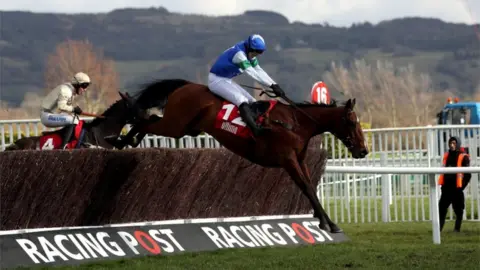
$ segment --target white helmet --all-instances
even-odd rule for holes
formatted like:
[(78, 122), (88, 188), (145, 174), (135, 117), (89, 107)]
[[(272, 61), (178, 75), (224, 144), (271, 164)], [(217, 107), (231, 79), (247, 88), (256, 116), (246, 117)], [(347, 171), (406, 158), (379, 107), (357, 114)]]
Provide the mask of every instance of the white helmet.
[(79, 72), (74, 75), (74, 76), (71, 83), (74, 84), (90, 84), (91, 82), (90, 78), (89, 77), (86, 73), (80, 72)]

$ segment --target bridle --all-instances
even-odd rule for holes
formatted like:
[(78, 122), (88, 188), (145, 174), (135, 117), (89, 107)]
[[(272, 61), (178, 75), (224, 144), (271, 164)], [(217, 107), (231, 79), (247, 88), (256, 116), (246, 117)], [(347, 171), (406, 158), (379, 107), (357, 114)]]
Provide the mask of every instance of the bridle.
[[(320, 124), (312, 117), (307, 113), (301, 109), (297, 106), (295, 104), (293, 101), (284, 95), (283, 96), (279, 96), (276, 94), (275, 94), (273, 90), (267, 90), (262, 88), (254, 87), (242, 84), (240, 84), (240, 85), (248, 88), (257, 90), (261, 90), (260, 96), (263, 96), (261, 95), (265, 94), (269, 97), (273, 98), (280, 97), (286, 101), (287, 103), (306, 116), (316, 124), (320, 126)], [(295, 120), (296, 122), (296, 117)]]
[[(352, 150), (354, 147), (353, 141), (352, 137), (348, 134), (347, 135), (345, 138), (341, 139), (339, 139), (345, 146), (347, 149)], [(354, 125), (356, 124), (351, 122), (349, 118), (348, 120), (346, 117), (350, 111), (341, 117), (342, 121), (346, 123), (349, 126)], [(341, 138), (338, 136), (337, 136), (336, 132), (329, 132), (332, 134), (337, 138)]]

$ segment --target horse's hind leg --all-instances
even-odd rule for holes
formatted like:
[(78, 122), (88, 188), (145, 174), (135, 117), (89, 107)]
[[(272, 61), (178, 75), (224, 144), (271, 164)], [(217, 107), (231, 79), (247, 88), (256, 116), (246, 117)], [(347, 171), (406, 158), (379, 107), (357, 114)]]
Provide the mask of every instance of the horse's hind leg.
[(138, 132), (145, 134), (153, 134), (158, 136), (162, 136), (176, 138), (180, 138), (184, 136), (186, 132), (186, 127), (188, 123), (183, 123), (180, 119), (166, 118), (164, 117), (154, 122), (148, 123), (138, 127)]
[[(342, 232), (342, 228), (341, 230), (329, 217), (325, 210), (323, 210), (323, 214), (330, 228), (330, 231), (333, 233), (337, 233)], [(303, 160), (300, 164), (302, 169), (302, 171), (310, 184), (311, 186), (312, 184), (310, 173), (306, 164)], [(318, 197), (316, 195), (315, 197), (317, 201), (318, 201)], [(321, 218), (317, 216), (317, 213), (314, 215), (318, 218)], [(321, 207), (320, 201), (319, 203), (320, 207)]]
[(314, 211), (314, 216), (318, 218), (320, 222), (319, 227), (323, 230), (328, 230), (327, 225), (327, 221), (325, 217), (326, 215), (316, 195), (315, 191), (311, 185), (308, 178), (304, 174), (300, 165), (295, 157), (292, 157), (284, 167), (296, 184), (301, 190), (303, 194), (307, 197), (311, 204)]
[(10, 145), (7, 147), (6, 147), (4, 151), (26, 150), (35, 150), (37, 149), (39, 137), (24, 137), (26, 138), (22, 138), (14, 142)]

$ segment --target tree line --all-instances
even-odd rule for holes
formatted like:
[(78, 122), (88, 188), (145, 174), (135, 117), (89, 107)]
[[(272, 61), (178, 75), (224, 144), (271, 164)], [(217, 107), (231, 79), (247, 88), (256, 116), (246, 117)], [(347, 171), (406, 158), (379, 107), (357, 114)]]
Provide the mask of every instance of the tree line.
[[(87, 72), (95, 83), (82, 101), (92, 113), (101, 111), (118, 97), (117, 90), (125, 89), (115, 65), (117, 61), (168, 60), (188, 59), (180, 64), (165, 64), (151, 73), (165, 77), (180, 77), (204, 83), (210, 62), (223, 50), (255, 30), (265, 36), (269, 44), (269, 52), (262, 56), (262, 64), (276, 66), (272, 73), (293, 99), (300, 100), (308, 98), (312, 82), (322, 79), (327, 82), (332, 92), (356, 97), (359, 102), (358, 109), (363, 121), (374, 127), (415, 125), (431, 123), (436, 112), (449, 95), (455, 95), (480, 101), (480, 82), (477, 75), (480, 70), (479, 53), (480, 43), (473, 26), (448, 23), (435, 19), (407, 18), (391, 20), (377, 24), (361, 23), (341, 28), (323, 24), (290, 23), (284, 16), (274, 12), (250, 11), (238, 16), (213, 17), (194, 15), (179, 15), (162, 8), (147, 9), (123, 9), (104, 14), (65, 15), (61, 14), (37, 14), (26, 12), (1, 12), (3, 33), (0, 44), (4, 58), (3, 81), (4, 90), (17, 85), (37, 87), (42, 91), (29, 91), (18, 108), (1, 102), (0, 119), (11, 118), (36, 117), (35, 101), (55, 85), (71, 77), (72, 73), (81, 70)], [(396, 65), (387, 59), (370, 62), (363, 60), (372, 48), (391, 55), (391, 59), (423, 57), (422, 53), (448, 52), (430, 72), (419, 72), (418, 67), (410, 64)], [(286, 57), (284, 52), (289, 49), (314, 49), (346, 55), (320, 64)], [(143, 82), (145, 77), (130, 78), (135, 83)]]

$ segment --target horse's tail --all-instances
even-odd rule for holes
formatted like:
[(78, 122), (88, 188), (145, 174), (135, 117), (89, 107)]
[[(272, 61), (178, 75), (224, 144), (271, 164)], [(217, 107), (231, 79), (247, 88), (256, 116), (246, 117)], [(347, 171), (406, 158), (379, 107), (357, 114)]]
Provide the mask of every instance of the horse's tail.
[(6, 147), (4, 151), (9, 151), (20, 150), (20, 148), (15, 142)]
[(135, 101), (138, 106), (143, 109), (146, 109), (161, 106), (163, 107), (169, 95), (179, 88), (183, 86), (192, 82), (186, 80), (180, 79), (166, 79), (152, 82), (145, 84), (141, 90), (134, 95)]
[(33, 136), (31, 137), (24, 137), (17, 140), (12, 143), (8, 146), (6, 147), (4, 151), (26, 150), (28, 149), (33, 150), (38, 148), (38, 145), (40, 136)]

